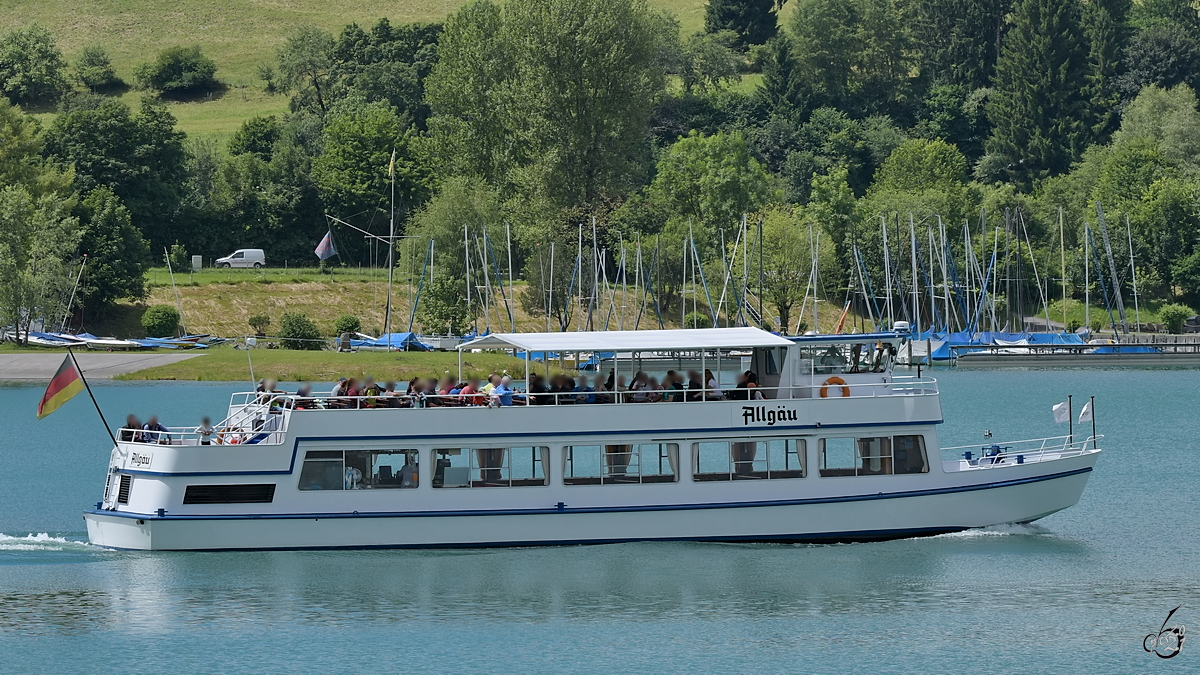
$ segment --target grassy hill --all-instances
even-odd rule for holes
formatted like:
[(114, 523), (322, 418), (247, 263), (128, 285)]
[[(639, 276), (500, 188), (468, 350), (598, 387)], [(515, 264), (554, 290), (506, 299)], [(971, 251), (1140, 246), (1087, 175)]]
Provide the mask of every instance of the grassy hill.
[[(309, 23), (336, 33), (353, 21), (366, 27), (385, 16), (394, 23), (441, 20), (464, 2), (460, 0), (187, 0), (172, 2), (163, 0), (0, 0), (0, 31), (36, 22), (49, 28), (69, 61), (75, 59), (86, 44), (101, 44), (111, 56), (119, 75), (130, 82), (135, 65), (152, 58), (159, 50), (176, 45), (198, 45), (218, 64), (218, 76), (230, 89), (210, 100), (170, 104), (182, 129), (192, 135), (226, 138), (250, 116), (286, 112), (287, 96), (266, 94), (255, 74), (257, 65), (273, 61), (276, 50), (294, 28)], [(679, 19), (684, 35), (702, 29), (705, 0), (650, 0), (650, 4), (670, 11)], [(124, 95), (134, 105), (141, 93), (132, 91)]]

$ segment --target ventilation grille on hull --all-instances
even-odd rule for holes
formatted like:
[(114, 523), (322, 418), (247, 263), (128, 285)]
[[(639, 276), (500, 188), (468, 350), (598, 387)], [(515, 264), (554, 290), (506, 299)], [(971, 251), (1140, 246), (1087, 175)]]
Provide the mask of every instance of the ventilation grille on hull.
[(120, 504), (128, 504), (130, 495), (131, 488), (132, 476), (128, 474), (122, 474), (120, 477), (120, 482), (117, 495), (117, 502)]
[(236, 484), (234, 485), (190, 485), (186, 488), (183, 504), (224, 504), (247, 503), (272, 503), (276, 484)]

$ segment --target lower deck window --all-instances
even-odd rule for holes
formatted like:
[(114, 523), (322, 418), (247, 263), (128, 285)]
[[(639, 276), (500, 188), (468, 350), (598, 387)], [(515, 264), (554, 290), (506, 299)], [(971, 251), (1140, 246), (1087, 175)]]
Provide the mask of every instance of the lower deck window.
[(903, 435), (891, 437), (863, 437), (859, 438), (841, 437), (820, 439), (820, 477), (860, 476), (924, 473), (929, 471), (923, 435)]
[(308, 451), (305, 455), (298, 488), (304, 491), (325, 490), (380, 489), (415, 488), (419, 486), (419, 451), (410, 449), (385, 449), (381, 450), (323, 451)]
[(598, 445), (570, 446), (564, 448), (564, 485), (627, 484), (675, 482), (677, 474), (678, 445), (673, 443), (652, 443), (647, 444)]
[(804, 478), (805, 474), (804, 458), (806, 451), (806, 441), (802, 439), (768, 439), (756, 441), (715, 441), (694, 443), (693, 472), (695, 481), (720, 481), (750, 479)]
[(547, 475), (548, 448), (539, 446), (488, 448), (442, 448), (433, 450), (435, 466), (432, 482), (432, 488), (491, 487), (542, 486), (548, 484)]

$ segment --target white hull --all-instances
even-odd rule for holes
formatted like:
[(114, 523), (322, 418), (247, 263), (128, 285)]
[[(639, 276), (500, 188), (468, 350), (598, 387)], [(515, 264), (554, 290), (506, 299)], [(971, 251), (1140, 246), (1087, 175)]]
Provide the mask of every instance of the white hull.
[(899, 492), (773, 500), (757, 504), (651, 505), (629, 508), (546, 508), (494, 513), (444, 512), (434, 515), (388, 512), (285, 514), (250, 516), (179, 516), (88, 511), (85, 517), (92, 543), (115, 549), (158, 550), (475, 547), (586, 544), (652, 540), (821, 542), (873, 541), (943, 533), (993, 525), (1034, 521), (1076, 504), (1099, 452), (1078, 457), (974, 472), (983, 482), (915, 492), (915, 497)]

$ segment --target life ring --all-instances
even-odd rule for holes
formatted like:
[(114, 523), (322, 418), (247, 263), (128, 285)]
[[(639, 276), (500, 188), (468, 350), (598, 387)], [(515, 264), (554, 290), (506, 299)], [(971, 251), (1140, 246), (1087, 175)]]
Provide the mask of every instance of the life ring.
[(823, 398), (828, 398), (828, 391), (831, 386), (841, 387), (842, 392), (842, 397), (850, 397), (850, 391), (846, 381), (841, 378), (836, 376), (832, 376), (825, 380), (819, 394)]

